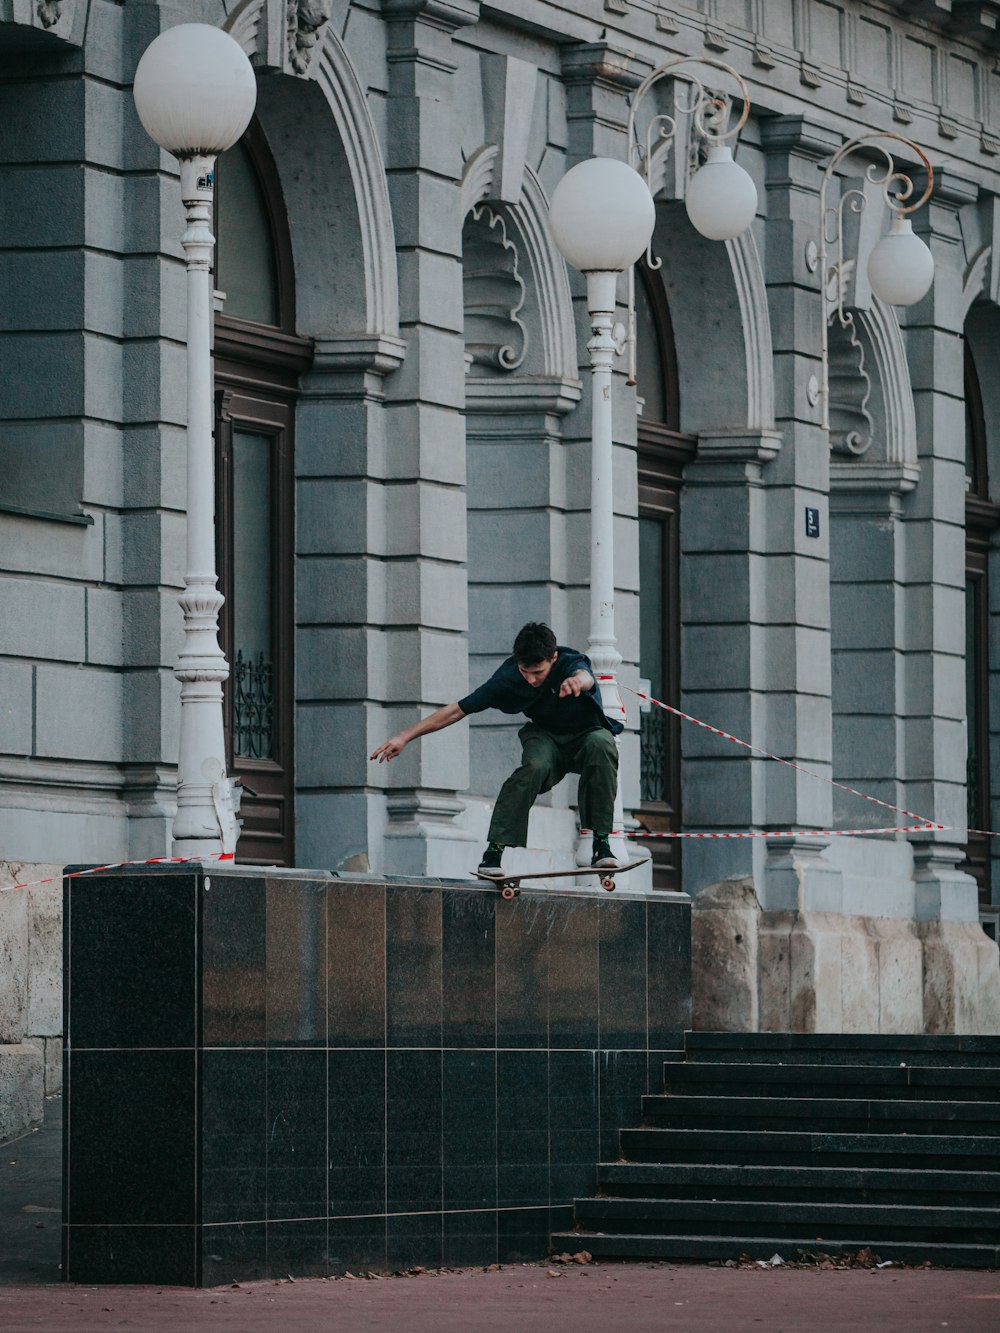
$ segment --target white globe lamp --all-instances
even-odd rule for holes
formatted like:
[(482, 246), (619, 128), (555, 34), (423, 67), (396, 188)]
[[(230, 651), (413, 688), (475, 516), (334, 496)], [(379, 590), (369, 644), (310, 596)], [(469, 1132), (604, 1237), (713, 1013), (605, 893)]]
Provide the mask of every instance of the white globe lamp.
[(867, 269), (869, 281), (874, 292), (886, 304), (897, 306), (909, 306), (921, 300), (931, 286), (934, 275), (934, 262), (932, 254), (922, 239), (913, 233), (910, 219), (898, 215), (893, 218), (888, 234), (879, 241), (870, 254)]
[(754, 182), (746, 170), (736, 163), (728, 146), (716, 144), (709, 148), (706, 161), (690, 180), (686, 191), (685, 204), (690, 221), (697, 231), (707, 239), (727, 241), (735, 239), (748, 229), (756, 214), (758, 199)]
[(579, 163), (562, 178), (554, 192), (549, 211), (550, 226), (556, 245), (569, 264), (584, 272), (622, 272), (631, 266), (646, 249), (655, 224), (655, 205), (645, 181), (631, 166), (620, 160), (596, 157)]
[(234, 37), (209, 24), (189, 23), (175, 26), (160, 34), (143, 53), (135, 73), (133, 93), (139, 117), (148, 134), (158, 145), (178, 158), (213, 157), (233, 146), (242, 135), (252, 117), (256, 100), (256, 80), (247, 55)]

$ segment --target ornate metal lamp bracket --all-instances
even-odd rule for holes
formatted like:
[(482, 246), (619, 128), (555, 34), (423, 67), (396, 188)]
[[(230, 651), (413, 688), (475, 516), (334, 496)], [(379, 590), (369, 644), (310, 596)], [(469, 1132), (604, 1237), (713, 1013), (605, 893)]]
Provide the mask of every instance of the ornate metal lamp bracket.
[[(681, 116), (690, 120), (692, 140), (714, 146), (736, 138), (748, 119), (751, 107), (749, 91), (742, 77), (726, 62), (708, 57), (679, 57), (657, 67), (640, 84), (629, 100), (627, 131), (629, 162), (643, 177), (652, 195), (654, 191), (652, 163), (655, 148), (676, 138), (679, 130), (678, 120)], [(688, 68), (682, 72), (683, 85), (674, 88), (673, 97), (674, 114), (660, 113), (652, 117), (640, 142), (636, 125), (636, 113), (646, 93), (664, 78), (677, 72), (683, 66), (698, 66), (721, 71), (735, 80), (743, 100), (742, 111), (732, 125), (732, 97), (707, 89), (702, 77)], [(636, 384), (635, 272), (633, 265), (627, 272), (628, 304), (628, 328), (626, 340), (628, 351), (628, 385)], [(646, 263), (653, 270), (660, 269), (662, 261), (654, 255), (652, 237), (646, 249)]]
[[(933, 168), (925, 152), (911, 140), (892, 132), (875, 132), (850, 139), (832, 156), (824, 172), (819, 195), (820, 222), (818, 251), (813, 241), (806, 246), (806, 264), (810, 271), (819, 270), (822, 305), (821, 334), (821, 364), (822, 380), (820, 392), (823, 431), (829, 431), (829, 326), (835, 315), (843, 328), (853, 332), (854, 316), (844, 305), (845, 289), (856, 260), (844, 258), (844, 221), (847, 211), (859, 214), (866, 208), (868, 200), (863, 189), (853, 188), (844, 191), (835, 207), (828, 207), (826, 201), (827, 188), (838, 166), (858, 148), (869, 145), (885, 159), (869, 163), (865, 170), (865, 179), (880, 187), (886, 207), (901, 218), (925, 205), (933, 192), (934, 180)], [(926, 185), (920, 197), (914, 200), (915, 187), (912, 178), (898, 168), (884, 140), (898, 141), (916, 154), (926, 172)]]

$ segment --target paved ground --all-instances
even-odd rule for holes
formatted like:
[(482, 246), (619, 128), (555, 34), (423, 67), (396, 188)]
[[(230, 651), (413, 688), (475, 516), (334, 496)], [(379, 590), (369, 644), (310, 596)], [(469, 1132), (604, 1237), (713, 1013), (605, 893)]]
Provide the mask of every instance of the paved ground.
[(412, 1278), (264, 1283), (207, 1291), (178, 1289), (0, 1286), (0, 1327), (7, 1333), (83, 1333), (90, 1330), (134, 1330), (140, 1333), (322, 1333), (403, 1328), (409, 1333), (640, 1333), (670, 1333), (674, 1330), (766, 1330), (770, 1333), (826, 1333), (827, 1329), (911, 1333), (947, 1328), (953, 1333), (995, 1333), (1000, 1326), (1000, 1276), (977, 1272), (862, 1270), (832, 1271), (732, 1270), (695, 1266), (605, 1265), (574, 1269), (551, 1279), (545, 1267), (516, 1267), (490, 1273), (473, 1270)]
[(724, 1333), (761, 1328), (769, 1333), (823, 1333), (844, 1330), (884, 1333), (915, 1333), (946, 1328), (955, 1333), (1000, 1333), (1000, 1273), (932, 1270), (867, 1270), (737, 1269), (671, 1264), (531, 1265), (370, 1280), (260, 1282), (203, 1291), (173, 1288), (64, 1286), (59, 1284), (60, 1104), (48, 1102), (45, 1128), (0, 1148), (0, 1329), (5, 1333), (87, 1333), (91, 1330), (130, 1330), (137, 1333), (341, 1333), (404, 1327), (407, 1333), (665, 1333), (693, 1329)]
[(19, 1139), (0, 1145), (0, 1283), (24, 1282), (47, 1283), (60, 1281), (61, 1227), (61, 1168), (62, 1103), (58, 1097), (45, 1102), (45, 1120), (42, 1128)]

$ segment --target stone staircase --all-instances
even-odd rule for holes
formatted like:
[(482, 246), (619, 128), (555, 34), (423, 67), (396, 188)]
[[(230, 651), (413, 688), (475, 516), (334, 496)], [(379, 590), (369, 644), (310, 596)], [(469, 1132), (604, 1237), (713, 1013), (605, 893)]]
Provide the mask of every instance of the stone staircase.
[(599, 1166), (599, 1197), (575, 1201), (576, 1230), (552, 1237), (554, 1249), (622, 1259), (725, 1260), (739, 1257), (798, 1259), (800, 1253), (853, 1253), (869, 1246), (883, 1260), (988, 1268), (1000, 1266), (1000, 1036), (934, 1037), (717, 1033), (687, 1033), (684, 1050), (664, 1064), (664, 1093), (642, 1097), (642, 1126), (621, 1131), (621, 1160)]

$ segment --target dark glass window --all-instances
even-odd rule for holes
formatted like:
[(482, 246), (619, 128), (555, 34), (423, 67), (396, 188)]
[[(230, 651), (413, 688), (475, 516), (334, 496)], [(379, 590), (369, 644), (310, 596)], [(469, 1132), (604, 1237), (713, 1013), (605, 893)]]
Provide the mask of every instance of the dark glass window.
[(967, 817), (970, 830), (963, 868), (977, 880), (981, 914), (988, 929), (997, 931), (997, 911), (991, 901), (991, 838), (973, 830), (988, 830), (991, 819), (989, 676), (989, 557), (995, 532), (1000, 525), (1000, 507), (990, 500), (985, 420), (978, 371), (967, 341), (965, 349), (966, 464), (967, 482), (966, 509), (966, 625), (965, 646), (967, 738)]
[[(695, 452), (694, 440), (680, 434), (676, 368), (669, 314), (659, 274), (636, 269), (637, 392), (644, 404), (638, 427), (640, 614), (639, 672), (651, 695), (677, 707), (680, 699), (680, 509), (683, 466)], [(654, 706), (640, 713), (640, 819), (651, 832), (673, 832), (681, 829), (681, 744), (679, 719)], [(681, 841), (663, 838), (650, 840), (654, 888), (680, 889)]]
[(276, 169), (259, 128), (254, 123), (238, 146), (219, 157), (216, 179), (216, 289), (225, 296), (215, 323), (215, 360), (218, 413), (216, 439), (220, 586), (226, 599), (221, 616), (221, 638), (230, 668), (224, 699), (229, 766), (244, 786), (239, 862), (294, 865), (294, 614), (293, 607), (294, 517), (294, 408), (299, 375), (311, 360), (311, 344), (294, 333), (294, 287), (289, 234)]

